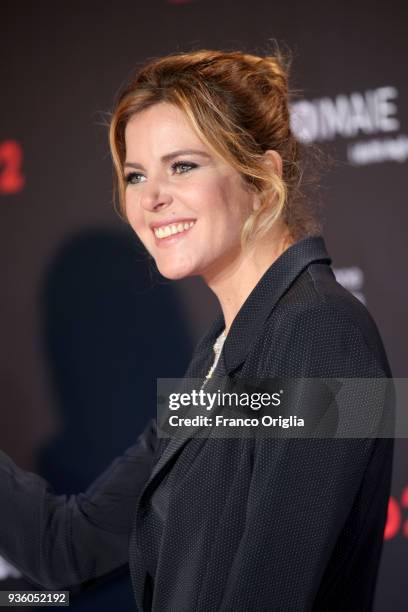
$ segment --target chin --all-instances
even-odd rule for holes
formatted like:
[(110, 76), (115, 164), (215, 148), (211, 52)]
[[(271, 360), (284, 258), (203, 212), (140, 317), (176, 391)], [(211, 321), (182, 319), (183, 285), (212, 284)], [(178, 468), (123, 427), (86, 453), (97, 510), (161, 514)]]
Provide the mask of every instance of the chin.
[(157, 269), (162, 276), (170, 280), (179, 280), (195, 275), (190, 269), (174, 266), (160, 266), (156, 263)]

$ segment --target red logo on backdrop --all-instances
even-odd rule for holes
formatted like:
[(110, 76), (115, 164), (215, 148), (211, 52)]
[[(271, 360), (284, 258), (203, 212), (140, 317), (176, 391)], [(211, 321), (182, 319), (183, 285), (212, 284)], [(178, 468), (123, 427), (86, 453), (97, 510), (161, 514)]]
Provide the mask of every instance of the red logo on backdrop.
[(21, 145), (17, 141), (11, 140), (0, 142), (0, 195), (5, 195), (18, 193), (23, 189), (25, 182), (21, 167), (22, 165), (23, 153)]
[(394, 538), (401, 532), (404, 537), (408, 537), (408, 520), (403, 518), (402, 514), (402, 509), (408, 509), (408, 485), (403, 489), (400, 500), (400, 504), (392, 495), (389, 499), (387, 519), (384, 534), (384, 539), (387, 540)]

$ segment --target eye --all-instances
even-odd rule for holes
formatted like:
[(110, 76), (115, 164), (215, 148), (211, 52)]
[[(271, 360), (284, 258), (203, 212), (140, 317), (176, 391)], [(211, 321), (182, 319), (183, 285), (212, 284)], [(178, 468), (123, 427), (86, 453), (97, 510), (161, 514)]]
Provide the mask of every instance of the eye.
[(135, 172), (130, 172), (124, 176), (124, 180), (127, 185), (130, 184), (137, 184), (141, 182), (142, 181), (138, 180), (137, 181), (138, 177), (144, 176), (142, 174)]
[(172, 164), (171, 168), (175, 171), (176, 169), (183, 168), (187, 168), (187, 170), (183, 170), (180, 172), (176, 172), (176, 174), (181, 174), (185, 173), (189, 170), (193, 169), (197, 167), (197, 164), (191, 162), (177, 161)]

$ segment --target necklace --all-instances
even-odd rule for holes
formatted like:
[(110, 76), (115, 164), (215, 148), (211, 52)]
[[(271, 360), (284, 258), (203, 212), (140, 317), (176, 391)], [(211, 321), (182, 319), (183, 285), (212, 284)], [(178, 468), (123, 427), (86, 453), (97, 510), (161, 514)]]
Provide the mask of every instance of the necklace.
[(207, 374), (201, 387), (201, 390), (212, 376), (218, 362), (226, 336), (226, 331), (224, 330), (218, 337), (214, 343), (213, 348), (215, 355), (214, 361)]

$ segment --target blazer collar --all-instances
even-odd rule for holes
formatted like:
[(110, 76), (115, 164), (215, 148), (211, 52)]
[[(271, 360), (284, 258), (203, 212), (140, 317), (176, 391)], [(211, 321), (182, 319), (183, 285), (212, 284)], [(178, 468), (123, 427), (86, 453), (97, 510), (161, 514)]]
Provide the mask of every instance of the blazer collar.
[[(225, 373), (230, 374), (243, 362), (250, 349), (252, 343), (259, 334), (267, 318), (279, 300), (299, 275), (310, 263), (319, 261), (330, 264), (332, 260), (329, 256), (322, 236), (311, 236), (303, 239), (292, 245), (275, 260), (260, 279), (238, 312), (232, 324), (224, 344), (222, 355)], [(210, 328), (197, 346), (198, 353), (212, 352), (212, 348), (217, 337), (226, 326), (222, 312), (212, 324)]]

